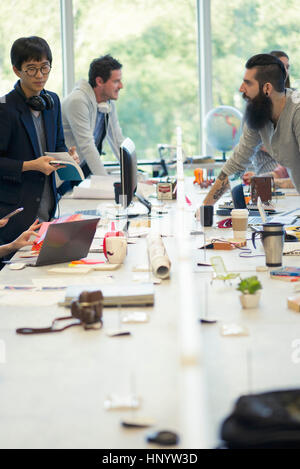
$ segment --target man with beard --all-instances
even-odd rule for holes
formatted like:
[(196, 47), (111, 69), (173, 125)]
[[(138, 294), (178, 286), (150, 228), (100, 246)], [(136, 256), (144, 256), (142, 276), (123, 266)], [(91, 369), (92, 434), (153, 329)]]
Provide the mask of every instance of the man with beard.
[[(298, 93), (285, 88), (286, 71), (284, 65), (278, 58), (268, 54), (259, 54), (250, 58), (247, 62), (243, 82), (239, 89), (247, 103), (243, 132), (238, 145), (235, 148), (231, 157), (225, 164), (203, 203), (205, 205), (213, 205), (224, 193), (229, 187), (228, 176), (237, 172), (244, 172), (254, 151), (257, 146), (263, 144), (269, 154), (279, 163), (286, 168), (296, 188), (300, 193), (300, 97)], [(195, 215), (199, 216), (199, 209)]]

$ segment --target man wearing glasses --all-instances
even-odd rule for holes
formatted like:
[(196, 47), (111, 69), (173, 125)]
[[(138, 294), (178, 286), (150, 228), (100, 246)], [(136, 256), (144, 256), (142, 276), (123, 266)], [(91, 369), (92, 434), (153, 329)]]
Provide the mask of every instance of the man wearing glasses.
[[(14, 72), (19, 79), (11, 92), (1, 98), (0, 109), (0, 218), (20, 206), (25, 207), (22, 212), (10, 220), (0, 233), (0, 244), (12, 241), (31, 225), (37, 217), (42, 221), (48, 221), (54, 216), (57, 203), (57, 195), (54, 172), (56, 168), (50, 164), (54, 157), (44, 156), (46, 151), (51, 152), (68, 151), (65, 144), (61, 118), (61, 111), (59, 98), (55, 93), (43, 90), (47, 81), (51, 70), (52, 54), (49, 46), (45, 40), (35, 36), (18, 38), (13, 44), (11, 50), (11, 61)], [(76, 151), (73, 147), (69, 152), (76, 159)]]

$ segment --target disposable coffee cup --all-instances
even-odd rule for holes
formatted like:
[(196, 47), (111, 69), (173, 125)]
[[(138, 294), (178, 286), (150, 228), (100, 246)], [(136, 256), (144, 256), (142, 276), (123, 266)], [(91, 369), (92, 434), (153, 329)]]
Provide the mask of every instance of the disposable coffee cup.
[(233, 209), (231, 212), (232, 223), (233, 235), (234, 239), (246, 239), (247, 228), (248, 224), (248, 210), (246, 209)]

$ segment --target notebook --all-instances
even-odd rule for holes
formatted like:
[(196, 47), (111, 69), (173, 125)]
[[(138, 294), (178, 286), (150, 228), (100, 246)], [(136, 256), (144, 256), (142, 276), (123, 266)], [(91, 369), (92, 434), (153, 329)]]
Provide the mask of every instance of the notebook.
[(54, 224), (50, 224), (47, 231), (37, 258), (24, 261), (23, 262), (30, 266), (40, 266), (67, 262), (80, 259), (86, 257), (89, 251), (90, 246), (93, 240), (97, 226), (100, 218), (95, 218)]

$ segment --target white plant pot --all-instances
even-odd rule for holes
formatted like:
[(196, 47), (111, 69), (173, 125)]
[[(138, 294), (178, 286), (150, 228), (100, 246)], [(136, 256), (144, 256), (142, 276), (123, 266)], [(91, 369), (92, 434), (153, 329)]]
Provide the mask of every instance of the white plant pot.
[(260, 299), (261, 293), (260, 291), (259, 291), (254, 294), (244, 294), (240, 295), (240, 300), (242, 307), (246, 309), (249, 308), (257, 308)]

